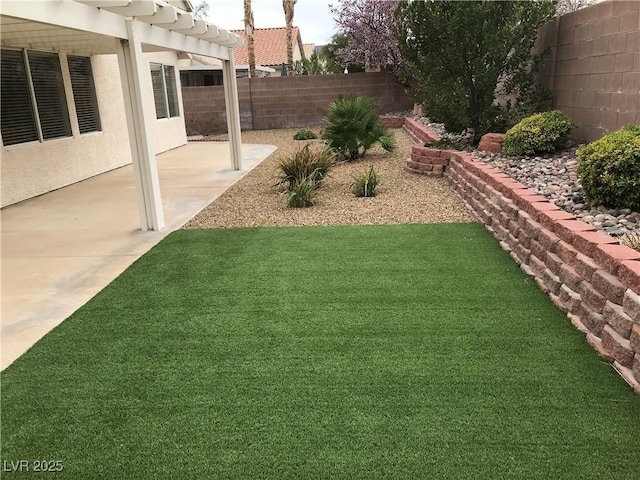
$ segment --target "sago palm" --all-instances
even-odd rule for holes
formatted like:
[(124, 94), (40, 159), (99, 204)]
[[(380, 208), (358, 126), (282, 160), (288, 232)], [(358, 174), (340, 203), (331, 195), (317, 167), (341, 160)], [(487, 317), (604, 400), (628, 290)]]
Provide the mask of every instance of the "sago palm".
[(387, 151), (391, 152), (395, 150), (396, 144), (393, 134), (379, 122), (373, 101), (368, 98), (354, 95), (347, 95), (338, 98), (330, 103), (325, 120), (323, 136), (336, 151), (349, 161), (362, 157), (377, 141)]

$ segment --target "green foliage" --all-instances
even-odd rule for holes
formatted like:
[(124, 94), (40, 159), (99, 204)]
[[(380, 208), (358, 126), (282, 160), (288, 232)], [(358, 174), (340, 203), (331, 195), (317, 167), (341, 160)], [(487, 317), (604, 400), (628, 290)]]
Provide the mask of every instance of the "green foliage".
[(444, 137), (437, 141), (433, 141), (425, 144), (426, 147), (447, 150), (445, 149), (454, 150), (461, 150), (460, 146), (455, 142), (448, 138)]
[(342, 74), (346, 66), (349, 73), (365, 72), (364, 66), (360, 64), (353, 64), (343, 65), (337, 57), (337, 52), (348, 47), (349, 40), (346, 34), (338, 33), (333, 36), (330, 43), (324, 46), (321, 51), (321, 55), (325, 61), (325, 68), (327, 73)]
[(326, 59), (322, 56), (314, 52), (310, 57), (295, 61), (293, 67), (293, 71), (295, 75), (322, 75), (330, 73), (326, 68)]
[(319, 187), (334, 165), (335, 156), (331, 149), (325, 146), (321, 149), (313, 149), (310, 144), (296, 151), (292, 155), (283, 157), (279, 161), (280, 174), (276, 186), (281, 187), (289, 207), (300, 208), (312, 206), (315, 192)]
[(502, 148), (505, 153), (515, 155), (531, 155), (539, 153), (551, 153), (563, 148), (574, 125), (566, 115), (560, 111), (556, 110), (532, 115), (524, 119), (506, 132)]
[[(401, 53), (407, 62), (407, 76), (405, 80), (411, 87), (409, 92), (431, 120), (443, 123), (448, 131), (459, 132), (471, 127), (476, 142), (486, 133), (497, 127), (503, 131), (507, 124), (537, 110), (546, 97), (545, 91), (534, 82), (544, 56), (533, 53), (538, 29), (555, 15), (555, 2), (551, 0), (528, 1), (414, 1), (402, 0), (396, 11), (395, 33)], [(496, 99), (511, 97), (513, 102), (498, 106)]]
[(288, 206), (294, 208), (304, 208), (312, 206), (314, 203), (313, 199), (317, 188), (318, 188), (318, 184), (311, 176), (302, 179), (294, 183), (284, 194), (286, 198)]
[(330, 103), (325, 121), (325, 127), (323, 131), (323, 137), (339, 155), (347, 160), (354, 160), (365, 155), (366, 151), (378, 141), (384, 150), (391, 152), (396, 148), (395, 138), (391, 131), (379, 122), (373, 101), (369, 98), (352, 95), (346, 95), (338, 98)]
[(294, 136), (294, 140), (305, 140), (316, 139), (317, 135), (312, 131), (308, 129), (304, 128), (299, 130), (298, 130)]
[(579, 165), (577, 170), (587, 201), (592, 205), (598, 206), (602, 205), (612, 208), (629, 208), (633, 210), (640, 210), (640, 125), (629, 125), (618, 131), (608, 134), (598, 140), (578, 149), (578, 155)]
[(319, 150), (314, 148), (310, 145), (305, 145), (304, 147), (294, 152), (292, 155), (283, 157), (279, 160), (279, 166), (280, 174), (276, 186), (282, 187), (286, 190), (293, 190), (296, 185), (306, 179), (310, 179), (317, 189), (323, 180), (328, 174), (334, 165), (335, 156), (331, 150), (326, 146)]
[(376, 194), (376, 189), (380, 182), (380, 177), (377, 171), (371, 166), (369, 171), (357, 176), (353, 176), (353, 181), (350, 188), (356, 197), (374, 197)]

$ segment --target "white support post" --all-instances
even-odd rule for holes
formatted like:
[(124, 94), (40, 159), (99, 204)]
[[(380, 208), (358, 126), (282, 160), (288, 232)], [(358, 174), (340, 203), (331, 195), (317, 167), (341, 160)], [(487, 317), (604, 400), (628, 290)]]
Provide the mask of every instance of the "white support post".
[(133, 165), (142, 231), (159, 230), (164, 227), (164, 221), (156, 159), (153, 146), (155, 142), (154, 125), (149, 119), (155, 118), (155, 113), (148, 111), (154, 103), (150, 86), (148, 67), (143, 57), (141, 43), (137, 35), (138, 23), (136, 19), (127, 19), (128, 40), (116, 40), (117, 52), (121, 77)]
[(229, 60), (223, 60), (223, 79), (227, 120), (232, 166), (235, 170), (242, 170), (241, 131), (237, 84), (233, 56), (233, 52), (229, 51)]

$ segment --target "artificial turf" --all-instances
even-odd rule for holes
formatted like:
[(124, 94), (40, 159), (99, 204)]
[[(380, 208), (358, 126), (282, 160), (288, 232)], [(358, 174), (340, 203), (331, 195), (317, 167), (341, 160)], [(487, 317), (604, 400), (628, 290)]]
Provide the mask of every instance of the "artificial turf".
[(53, 478), (147, 479), (244, 478), (407, 478), (496, 479), (501, 478), (638, 479), (640, 471), (640, 400), (610, 366), (599, 359), (565, 317), (478, 224), (274, 228), (177, 231), (173, 233), (5, 371), (2, 376), (2, 458), (5, 470), (18, 460), (62, 460), (65, 468)]

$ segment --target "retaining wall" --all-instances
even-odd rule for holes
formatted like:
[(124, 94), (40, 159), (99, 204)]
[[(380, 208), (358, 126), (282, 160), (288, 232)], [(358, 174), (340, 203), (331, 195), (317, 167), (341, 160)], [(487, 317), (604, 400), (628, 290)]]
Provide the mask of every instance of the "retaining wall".
[[(526, 273), (534, 277), (537, 284), (570, 319), (574, 326), (586, 335), (586, 339), (602, 357), (611, 362), (636, 393), (640, 395), (640, 253), (619, 243), (616, 239), (597, 231), (589, 224), (582, 222), (502, 172), (473, 158), (468, 152), (440, 150), (437, 157), (445, 176), (461, 196), (469, 209), (499, 241), (503, 249), (508, 252)], [(429, 136), (427, 128), (411, 126), (425, 130), (421, 135)]]

